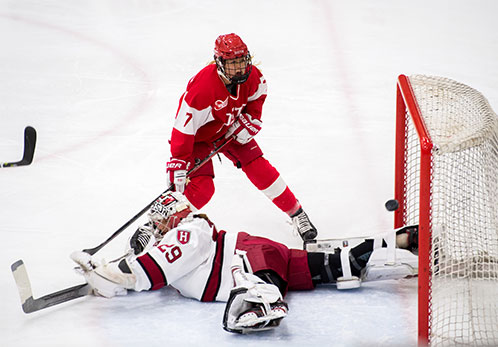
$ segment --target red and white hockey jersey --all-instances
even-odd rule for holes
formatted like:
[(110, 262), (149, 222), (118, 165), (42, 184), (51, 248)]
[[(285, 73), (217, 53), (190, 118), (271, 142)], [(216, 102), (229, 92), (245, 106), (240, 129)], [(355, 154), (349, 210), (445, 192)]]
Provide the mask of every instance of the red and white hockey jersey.
[(138, 278), (134, 289), (137, 291), (158, 289), (166, 285), (170, 285), (178, 290), (182, 295), (202, 301), (226, 301), (233, 284), (230, 269), (237, 238), (237, 233), (218, 232), (213, 224), (202, 218), (190, 219), (177, 227), (166, 234), (159, 244), (137, 259), (131, 265), (133, 272)]
[(253, 118), (261, 120), (262, 109), (267, 93), (267, 87), (265, 79), (257, 67), (253, 66), (248, 79), (245, 83), (236, 86), (237, 90), (236, 96), (230, 94), (218, 74), (216, 64), (210, 64), (203, 69), (189, 81), (186, 91), (181, 97), (171, 137), (171, 154), (173, 158), (188, 160), (192, 153), (194, 142), (206, 142), (211, 143), (224, 135), (229, 127), (241, 113), (248, 113)]

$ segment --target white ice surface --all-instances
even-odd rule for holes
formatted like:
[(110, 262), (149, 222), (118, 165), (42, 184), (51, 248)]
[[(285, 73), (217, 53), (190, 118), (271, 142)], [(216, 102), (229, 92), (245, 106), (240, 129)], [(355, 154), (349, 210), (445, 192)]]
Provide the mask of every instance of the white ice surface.
[[(318, 228), (320, 238), (358, 236), (390, 229), (393, 217), (382, 206), (393, 194), (395, 82), (398, 74), (431, 74), (452, 78), (482, 91), (496, 111), (498, 104), (498, 47), (497, 2), (493, 0), (465, 1), (400, 1), (396, 0), (314, 1), (241, 1), (77, 0), (0, 0), (0, 161), (5, 162), (21, 159), (23, 127), (30, 125), (38, 130), (38, 144), (32, 166), (0, 169), (0, 279), (0, 346), (99, 346), (251, 345), (416, 346), (416, 279), (370, 283), (352, 292), (339, 292), (331, 286), (287, 295), (291, 311), (278, 330), (250, 336), (232, 335), (221, 330), (223, 303), (201, 303), (180, 297), (172, 288), (150, 293), (136, 293), (110, 300), (90, 296), (29, 315), (23, 314), (9, 265), (20, 258), (25, 261), (36, 297), (82, 282), (68, 256), (74, 250), (97, 246), (165, 189), (164, 163), (169, 157), (168, 139), (178, 100), (189, 78), (211, 60), (214, 40), (221, 33), (236, 32), (245, 40), (268, 81), (270, 94), (264, 107), (263, 129), (257, 138), (268, 159), (277, 167)], [(217, 194), (205, 210), (222, 230), (242, 230), (272, 238), (293, 247), (301, 247), (300, 239), (292, 234), (286, 218), (227, 161), (215, 161)], [(119, 255), (133, 227), (97, 254), (109, 259)]]

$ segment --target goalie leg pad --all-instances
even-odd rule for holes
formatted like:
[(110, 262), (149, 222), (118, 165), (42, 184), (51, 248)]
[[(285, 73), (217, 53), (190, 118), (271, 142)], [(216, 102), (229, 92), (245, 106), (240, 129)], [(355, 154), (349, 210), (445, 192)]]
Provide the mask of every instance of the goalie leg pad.
[(263, 282), (260, 278), (243, 270), (243, 251), (237, 250), (232, 262), (232, 274), (236, 287), (232, 289), (225, 310), (223, 320), (223, 327), (226, 331), (238, 333), (245, 333), (272, 329), (278, 326), (283, 318), (287, 315), (288, 307), (286, 303), (282, 300), (282, 296), (277, 286), (275, 285)]
[(372, 253), (365, 269), (362, 279), (366, 281), (376, 280), (399, 279), (414, 276), (418, 274), (418, 257), (409, 251), (408, 250), (396, 248), (395, 251), (395, 262), (388, 262), (388, 254), (389, 250), (386, 248), (376, 248)]
[(223, 329), (229, 332), (244, 334), (254, 332), (269, 330), (278, 327), (282, 319), (287, 315), (289, 305), (280, 299), (273, 303), (268, 303), (254, 302), (257, 300), (250, 300), (251, 295), (247, 288), (234, 288), (231, 292), (225, 310), (223, 320)]

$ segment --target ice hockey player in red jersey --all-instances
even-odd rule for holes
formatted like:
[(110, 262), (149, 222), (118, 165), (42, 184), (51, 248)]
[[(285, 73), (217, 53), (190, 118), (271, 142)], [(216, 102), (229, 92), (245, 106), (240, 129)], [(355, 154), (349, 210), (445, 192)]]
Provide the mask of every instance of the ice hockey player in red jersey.
[(277, 170), (268, 162), (254, 137), (260, 130), (262, 125), (262, 109), (267, 93), (267, 83), (259, 69), (251, 64), (251, 56), (246, 45), (239, 36), (234, 33), (220, 36), (215, 40), (214, 63), (205, 67), (189, 81), (185, 93), (181, 96), (171, 136), (171, 158), (167, 165), (168, 184), (174, 184), (176, 190), (183, 193), (195, 208), (200, 209), (209, 202), (215, 191), (213, 165), (211, 160), (186, 179), (186, 172), (209, 154), (216, 144), (230, 137), (234, 138), (221, 152), (243, 171), (254, 186), (261, 191), (280, 209), (291, 217), (295, 231), (305, 240), (316, 239), (317, 231), (302, 207)]
[(417, 227), (409, 227), (387, 233), (375, 239), (367, 240), (351, 248), (345, 242), (340, 248), (328, 253), (314, 252), (288, 248), (284, 245), (266, 238), (252, 236), (244, 232), (227, 232), (220, 230), (204, 215), (194, 213), (185, 197), (177, 192), (170, 192), (160, 197), (153, 205), (148, 213), (149, 221), (138, 229), (130, 239), (127, 254), (116, 261), (99, 263), (89, 254), (79, 251), (73, 253), (71, 257), (79, 266), (81, 272), (92, 287), (94, 294), (110, 298), (116, 295), (124, 295), (129, 290), (139, 291), (159, 289), (167, 285), (174, 287), (184, 296), (202, 301), (227, 301), (222, 325), (226, 331), (241, 333), (265, 330), (277, 327), (288, 312), (288, 306), (284, 299), (287, 290), (310, 290), (320, 283), (336, 283), (338, 289), (358, 288), (362, 280), (392, 279), (415, 275), (418, 269), (418, 258), (409, 251), (395, 246), (403, 243), (405, 248), (416, 246)]

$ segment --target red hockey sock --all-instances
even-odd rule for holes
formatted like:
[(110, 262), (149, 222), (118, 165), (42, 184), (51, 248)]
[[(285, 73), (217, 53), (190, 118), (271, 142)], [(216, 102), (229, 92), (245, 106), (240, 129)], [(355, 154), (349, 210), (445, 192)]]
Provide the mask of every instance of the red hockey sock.
[(188, 200), (195, 208), (200, 209), (207, 204), (215, 192), (215, 188), (212, 176), (194, 176), (187, 185), (184, 194)]
[(301, 206), (278, 172), (265, 158), (259, 157), (248, 164), (244, 167), (242, 169), (252, 183), (270, 199), (277, 207), (290, 216), (294, 214)]

